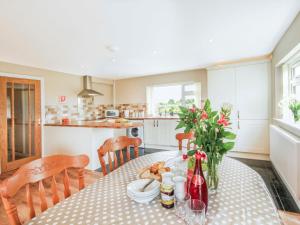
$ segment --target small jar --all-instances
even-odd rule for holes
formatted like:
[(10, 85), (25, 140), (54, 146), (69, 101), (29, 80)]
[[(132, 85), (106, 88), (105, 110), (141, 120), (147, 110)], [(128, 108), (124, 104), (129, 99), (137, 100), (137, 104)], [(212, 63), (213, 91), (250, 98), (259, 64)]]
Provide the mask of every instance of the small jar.
[(162, 183), (160, 188), (161, 194), (161, 203), (163, 207), (169, 209), (174, 207), (174, 184), (172, 181), (173, 174), (169, 172), (167, 172), (162, 174)]

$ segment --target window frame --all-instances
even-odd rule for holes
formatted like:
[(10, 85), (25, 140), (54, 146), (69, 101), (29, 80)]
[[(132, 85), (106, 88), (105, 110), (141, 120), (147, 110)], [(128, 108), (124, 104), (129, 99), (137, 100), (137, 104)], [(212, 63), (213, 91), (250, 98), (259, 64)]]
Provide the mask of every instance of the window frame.
[[(295, 69), (299, 67), (300, 69), (300, 56), (296, 58), (295, 62), (292, 63), (289, 69), (290, 76), (289, 79), (290, 93), (294, 95), (296, 94), (296, 87), (299, 86), (300, 86), (300, 74), (296, 75), (295, 74)], [(300, 99), (298, 99), (299, 100), (300, 102)]]
[[(187, 96), (194, 96), (197, 104), (197, 90), (193, 91), (185, 91), (185, 86), (192, 85), (192, 84), (197, 85), (197, 83), (202, 83), (195, 81), (188, 81), (186, 82), (167, 83), (150, 85), (146, 87), (146, 97), (147, 101), (148, 109), (150, 109), (150, 114), (154, 114), (155, 116), (155, 110), (153, 104), (152, 98), (153, 88), (156, 87), (160, 87), (177, 86), (181, 86), (181, 97), (180, 101), (182, 106), (186, 106), (186, 102), (185, 101)], [(201, 94), (199, 97), (199, 103), (201, 100)]]

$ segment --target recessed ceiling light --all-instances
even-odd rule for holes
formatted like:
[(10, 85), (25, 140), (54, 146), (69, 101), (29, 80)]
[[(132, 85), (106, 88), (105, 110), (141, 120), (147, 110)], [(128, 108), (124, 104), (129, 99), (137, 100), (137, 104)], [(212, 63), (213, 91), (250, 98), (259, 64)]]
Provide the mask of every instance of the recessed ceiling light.
[(212, 43), (213, 41), (213, 39), (211, 39), (210, 38), (209, 43)]
[(157, 50), (153, 50), (152, 54), (154, 55), (158, 54), (158, 51)]
[(116, 62), (116, 58), (112, 58), (111, 60), (114, 64)]

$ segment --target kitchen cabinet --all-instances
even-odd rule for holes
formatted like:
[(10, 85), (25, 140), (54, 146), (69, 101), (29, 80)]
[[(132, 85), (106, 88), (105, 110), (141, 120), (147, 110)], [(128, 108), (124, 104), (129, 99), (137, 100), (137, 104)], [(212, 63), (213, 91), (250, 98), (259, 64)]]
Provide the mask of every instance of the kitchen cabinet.
[(268, 143), (269, 137), (269, 131), (268, 126), (269, 128), (269, 124), (268, 120), (240, 120), (239, 129), (236, 129), (237, 138), (236, 139), (235, 149), (234, 150), (241, 152), (248, 152), (261, 154), (265, 154), (269, 153), (269, 141)]
[(232, 106), (232, 110), (231, 119), (233, 132), (237, 134), (236, 144), (234, 149), (234, 151), (243, 152), (265, 154), (269, 154), (268, 133), (270, 102), (270, 87), (270, 62), (259, 62), (246, 65), (237, 65), (228, 67), (228, 68), (208, 70), (208, 97), (212, 103), (212, 107), (217, 110), (225, 103), (230, 103)]
[(176, 133), (183, 132), (183, 130), (182, 129), (176, 130), (175, 129), (178, 123), (176, 119), (145, 119), (144, 122), (144, 140), (146, 147), (161, 148), (168, 147), (178, 147), (178, 145), (177, 141), (175, 137)]
[(269, 82), (268, 69), (268, 64), (264, 63), (265, 64), (261, 64), (239, 67), (235, 69), (236, 77), (236, 109), (238, 110), (239, 116), (241, 120), (267, 120), (269, 116), (268, 115), (269, 112), (268, 107), (269, 106), (268, 101), (269, 96), (268, 91)]
[(208, 72), (208, 94), (209, 98), (211, 101), (212, 108), (217, 110), (218, 109), (225, 103), (229, 103), (233, 105), (234, 106), (236, 96), (235, 85), (235, 70), (232, 68), (225, 68), (227, 69), (213, 70)]
[(156, 120), (151, 119), (148, 119), (144, 120), (144, 141), (145, 145), (155, 145), (158, 141), (157, 129), (156, 124)]

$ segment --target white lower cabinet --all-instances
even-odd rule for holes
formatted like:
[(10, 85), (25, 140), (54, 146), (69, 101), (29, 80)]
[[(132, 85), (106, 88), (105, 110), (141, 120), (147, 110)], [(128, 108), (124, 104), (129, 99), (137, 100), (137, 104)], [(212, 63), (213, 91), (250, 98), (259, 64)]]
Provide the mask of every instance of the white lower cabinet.
[(240, 120), (239, 124), (239, 128), (235, 130), (237, 137), (235, 147), (235, 151), (251, 153), (264, 154), (268, 154), (269, 152), (269, 144), (268, 140), (269, 134), (269, 121), (267, 120)]
[(171, 119), (145, 119), (144, 122), (144, 140), (146, 147), (149, 146), (153, 147), (154, 146), (163, 146), (174, 147), (179, 146), (175, 137), (177, 132), (178, 133), (183, 132), (182, 129), (176, 130), (175, 129), (178, 123), (177, 120)]
[(158, 141), (158, 135), (155, 133), (157, 133), (156, 120), (148, 119), (146, 120), (144, 120), (144, 141), (145, 145), (155, 145)]

